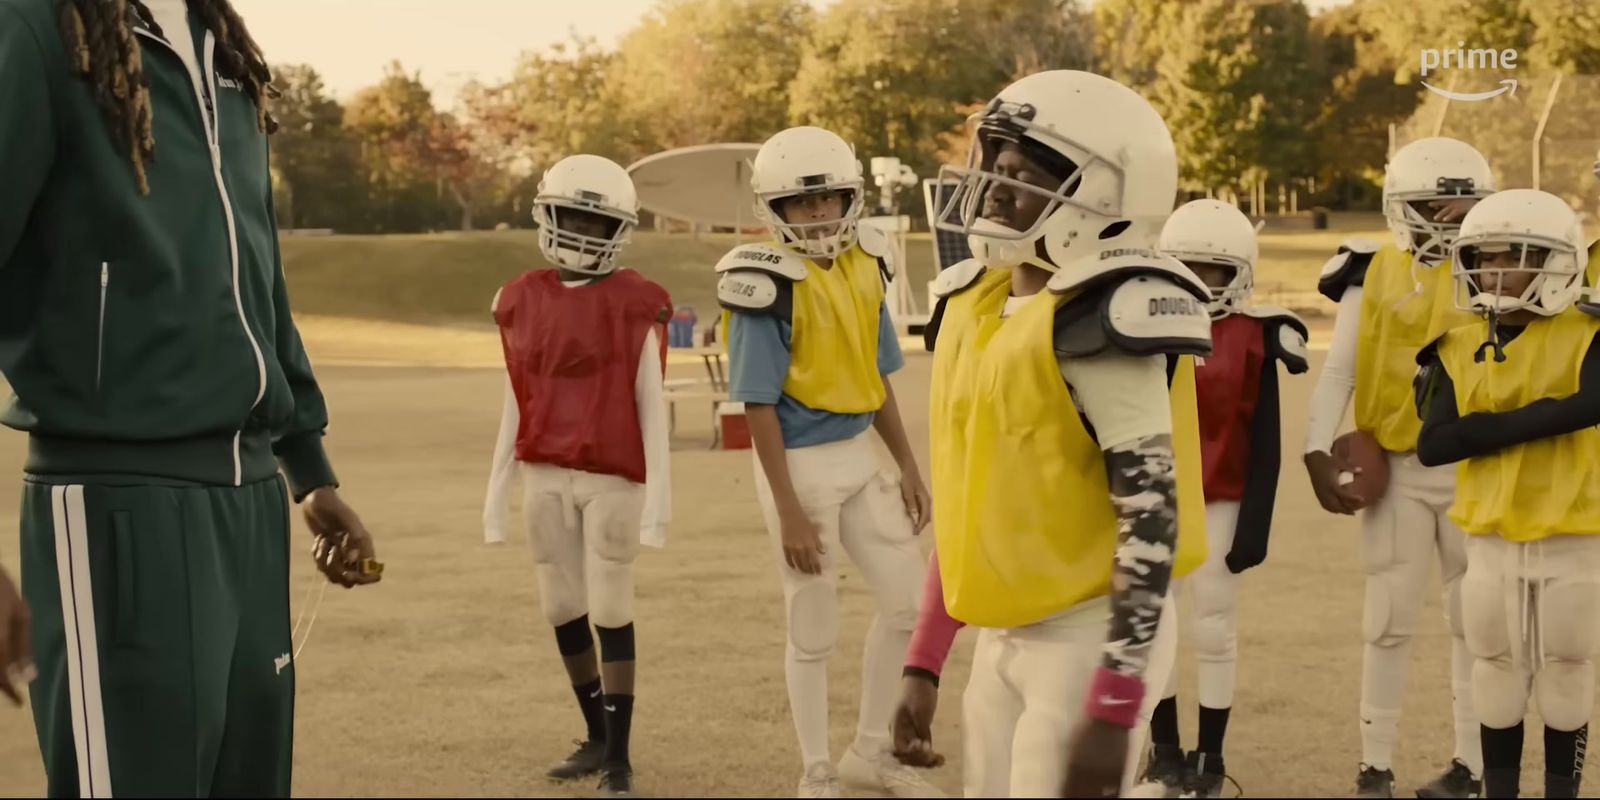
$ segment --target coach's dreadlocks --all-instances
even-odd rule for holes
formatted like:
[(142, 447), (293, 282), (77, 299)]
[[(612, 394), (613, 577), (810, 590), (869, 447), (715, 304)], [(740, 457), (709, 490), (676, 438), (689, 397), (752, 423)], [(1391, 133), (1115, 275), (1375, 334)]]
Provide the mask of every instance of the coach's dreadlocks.
[[(155, 154), (150, 98), (139, 47), (131, 22), (134, 15), (155, 33), (162, 34), (153, 16), (140, 0), (60, 0), (61, 26), (70, 60), (77, 75), (90, 83), (118, 143), (127, 147), (141, 194), (150, 192), (144, 166)], [(218, 66), (225, 76), (240, 81), (258, 108), (258, 125), (263, 132), (272, 133), (277, 127), (267, 108), (267, 99), (276, 95), (262, 52), (228, 0), (186, 0), (189, 10), (198, 16), (216, 39)]]

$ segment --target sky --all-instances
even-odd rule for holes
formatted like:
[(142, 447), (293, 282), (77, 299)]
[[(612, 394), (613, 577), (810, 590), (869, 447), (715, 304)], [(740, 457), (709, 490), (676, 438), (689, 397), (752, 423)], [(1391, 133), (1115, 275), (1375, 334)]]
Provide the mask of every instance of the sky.
[[(409, 70), (418, 70), (443, 106), (463, 84), (474, 78), (490, 83), (508, 76), (521, 53), (568, 40), (572, 33), (596, 38), (602, 47), (611, 47), (653, 7), (657, 0), (232, 0), (272, 63), (305, 63), (317, 68), (331, 92), (341, 100), (378, 80), (387, 62), (398, 58)], [(1348, 0), (1308, 0), (1314, 9), (1338, 5)], [(820, 7), (831, 0), (811, 0)]]

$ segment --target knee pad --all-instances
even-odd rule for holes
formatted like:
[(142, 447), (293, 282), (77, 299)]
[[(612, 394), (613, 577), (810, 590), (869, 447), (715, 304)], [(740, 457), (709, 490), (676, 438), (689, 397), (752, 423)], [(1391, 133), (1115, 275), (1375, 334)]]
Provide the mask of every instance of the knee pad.
[(1534, 694), (1541, 716), (1549, 727), (1562, 731), (1573, 731), (1590, 721), (1594, 702), (1594, 666), (1592, 662), (1572, 662), (1552, 660), (1546, 662), (1535, 675), (1533, 682)]
[(564, 570), (552, 564), (540, 564), (537, 569), (541, 610), (549, 624), (559, 627), (587, 615), (588, 609), (581, 579), (566, 574)]
[(590, 614), (597, 628), (621, 628), (634, 622), (634, 580), (632, 562), (617, 562), (602, 558), (595, 558), (589, 565), (588, 586)]
[(1508, 654), (1498, 659), (1477, 659), (1472, 670), (1472, 685), (1474, 709), (1482, 725), (1492, 728), (1501, 729), (1512, 727), (1523, 721), (1527, 711), (1529, 695), (1528, 673), (1516, 667)]
[(1198, 612), (1193, 624), (1193, 646), (1197, 659), (1204, 661), (1228, 661), (1236, 658), (1237, 646), (1236, 628), (1234, 612), (1230, 609), (1204, 614)]
[(823, 580), (807, 580), (792, 593), (787, 604), (789, 645), (797, 661), (824, 661), (832, 654), (838, 634), (838, 615), (835, 588)]
[(555, 634), (559, 652), (564, 657), (570, 657), (583, 654), (593, 647), (593, 640), (587, 615), (555, 626)]
[(602, 663), (611, 663), (635, 660), (635, 631), (633, 623), (613, 628), (596, 626), (596, 631), (600, 644)]
[(1399, 564), (1391, 564), (1376, 571), (1369, 572), (1366, 579), (1362, 629), (1365, 643), (1381, 647), (1394, 647), (1410, 639), (1415, 632), (1418, 610), (1413, 603), (1406, 602), (1406, 595), (1401, 583), (1409, 578)]

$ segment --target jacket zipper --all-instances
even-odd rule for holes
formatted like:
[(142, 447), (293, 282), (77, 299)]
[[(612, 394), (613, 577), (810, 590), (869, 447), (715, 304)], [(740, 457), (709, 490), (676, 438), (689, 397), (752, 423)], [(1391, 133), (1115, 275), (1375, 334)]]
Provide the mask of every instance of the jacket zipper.
[(109, 278), (109, 262), (102, 262), (100, 277), (99, 309), (95, 387), (97, 393), (101, 390), (103, 360), (105, 341), (105, 318)]
[[(214, 64), (215, 36), (207, 30), (202, 45), (204, 56), (202, 81), (197, 83), (186, 62), (172, 45), (164, 39), (142, 29), (136, 29), (136, 33), (151, 39), (179, 57), (188, 75), (202, 118), (202, 122), (209, 147), (214, 179), (226, 220), (230, 254), (232, 285), (236, 309), (241, 326), (251, 347), (258, 374), (258, 389), (251, 407), (252, 412), (264, 396), (266, 385), (266, 372), (263, 354), (248, 324), (242, 304), (242, 297), (239, 282), (239, 258), (236, 221), (223, 174), (216, 116), (211, 98), (215, 97)], [(240, 449), (241, 431), (236, 431), (232, 449), (235, 487), (242, 483), (242, 467)]]

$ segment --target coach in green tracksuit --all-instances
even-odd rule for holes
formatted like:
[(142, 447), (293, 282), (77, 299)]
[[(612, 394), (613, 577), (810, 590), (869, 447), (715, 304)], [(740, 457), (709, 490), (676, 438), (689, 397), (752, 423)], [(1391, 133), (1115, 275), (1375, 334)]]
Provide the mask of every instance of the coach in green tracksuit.
[(21, 518), (23, 595), (32, 625), (8, 577), (0, 573), (0, 685), (9, 690), (37, 669), (29, 689), (51, 795), (287, 796), (290, 786), (294, 675), (288, 615), (289, 497), (303, 503), (322, 571), (345, 587), (374, 581), (371, 538), (340, 497), (322, 442), (326, 408), (292, 319), (277, 246), (267, 159), (266, 69), (259, 50), (225, 0), (0, 0), (0, 369), (16, 394), (0, 421), (29, 435)]

